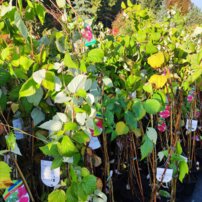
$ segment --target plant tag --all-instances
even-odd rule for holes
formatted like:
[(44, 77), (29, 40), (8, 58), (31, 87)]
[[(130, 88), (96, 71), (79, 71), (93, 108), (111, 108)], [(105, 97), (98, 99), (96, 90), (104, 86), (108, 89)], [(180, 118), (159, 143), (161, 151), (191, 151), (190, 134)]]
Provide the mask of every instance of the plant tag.
[(99, 141), (98, 137), (91, 137), (91, 139), (88, 146), (92, 149), (94, 150), (100, 148), (101, 146), (100, 142)]
[(187, 119), (186, 125), (186, 129), (190, 131), (196, 131), (198, 125), (198, 121), (196, 120)]
[(101, 115), (99, 114), (97, 114), (95, 118), (95, 122), (96, 124), (93, 129), (90, 129), (91, 133), (92, 136), (96, 136), (101, 134), (103, 130), (103, 119)]
[(91, 26), (89, 24), (85, 24), (85, 26), (83, 30), (82, 29), (82, 34), (85, 44), (85, 46), (89, 47), (87, 46), (91, 46), (95, 44), (96, 44), (96, 40), (95, 40), (93, 35)]
[[(172, 179), (173, 169), (167, 169), (163, 178), (162, 182), (167, 183), (171, 181)], [(156, 177), (157, 180), (160, 181), (161, 181), (163, 173), (164, 173), (165, 168), (157, 168)]]
[(59, 184), (60, 178), (60, 167), (55, 169), (51, 169), (52, 161), (42, 160), (41, 161), (41, 179), (44, 184), (49, 187), (54, 187)]
[(30, 201), (29, 196), (25, 187), (22, 181), (23, 180), (14, 180), (12, 185), (8, 188), (5, 191), (3, 195), (4, 200), (7, 202), (13, 202), (11, 201), (20, 202), (28, 202)]
[[(14, 128), (16, 128), (22, 130), (23, 128), (23, 120), (20, 118), (16, 119), (13, 119), (12, 123)], [(22, 134), (20, 131), (14, 129), (14, 132), (16, 136), (16, 140), (19, 140), (24, 138), (23, 132)]]

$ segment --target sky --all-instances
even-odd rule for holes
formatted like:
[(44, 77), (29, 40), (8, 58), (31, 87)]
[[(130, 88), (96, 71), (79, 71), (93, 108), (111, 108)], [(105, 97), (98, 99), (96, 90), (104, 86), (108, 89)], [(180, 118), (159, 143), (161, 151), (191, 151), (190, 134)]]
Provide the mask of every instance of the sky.
[(202, 0), (192, 0), (192, 2), (202, 10)]

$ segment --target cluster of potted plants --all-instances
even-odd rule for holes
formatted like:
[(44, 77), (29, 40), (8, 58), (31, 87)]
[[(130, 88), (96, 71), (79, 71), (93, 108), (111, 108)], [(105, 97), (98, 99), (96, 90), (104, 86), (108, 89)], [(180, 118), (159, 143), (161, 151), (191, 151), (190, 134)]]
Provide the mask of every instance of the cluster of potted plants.
[[(122, 2), (122, 11), (114, 22), (111, 30), (103, 28), (101, 24), (97, 24), (91, 20), (83, 20), (76, 11), (70, 1), (57, 1), (52, 5), (58, 8), (58, 16), (41, 3), (27, 0), (26, 7), (19, 2), (16, 7), (6, 3), (0, 5), (0, 115), (1, 119), (0, 136), (1, 140), (0, 151), (0, 187), (5, 200), (8, 200), (10, 187), (19, 186), (17, 190), (23, 188), (22, 198), (29, 195), (31, 201), (65, 201), (71, 202), (84, 201), (175, 201), (194, 185), (201, 161), (201, 86), (202, 62), (201, 29), (186, 26), (186, 20), (177, 10), (169, 10), (163, 18), (158, 20), (152, 12), (128, 1), (127, 5)], [(53, 28), (49, 30), (43, 29), (47, 13), (51, 13), (60, 25), (60, 31)], [(19, 190), (15, 196), (21, 197)], [(14, 181), (19, 178), (23, 181)]]

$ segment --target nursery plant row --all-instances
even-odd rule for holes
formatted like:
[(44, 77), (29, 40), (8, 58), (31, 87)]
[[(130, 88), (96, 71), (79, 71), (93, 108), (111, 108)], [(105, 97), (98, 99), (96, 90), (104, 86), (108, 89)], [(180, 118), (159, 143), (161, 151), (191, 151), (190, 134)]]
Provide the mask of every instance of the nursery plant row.
[(160, 18), (151, 11), (129, 1), (121, 4), (122, 9), (112, 24), (111, 28), (104, 27), (94, 16), (83, 17), (70, 0), (62, 0), (50, 1), (50, 6), (40, 1), (18, 0), (15, 5), (12, 1), (0, 3), (0, 201), (84, 202), (89, 201), (95, 202), (166, 201), (184, 201), (193, 191), (202, 162), (202, 122), (202, 113), (201, 108), (202, 92), (202, 29), (201, 25), (187, 25), (187, 15), (182, 15), (178, 9), (167, 10)]

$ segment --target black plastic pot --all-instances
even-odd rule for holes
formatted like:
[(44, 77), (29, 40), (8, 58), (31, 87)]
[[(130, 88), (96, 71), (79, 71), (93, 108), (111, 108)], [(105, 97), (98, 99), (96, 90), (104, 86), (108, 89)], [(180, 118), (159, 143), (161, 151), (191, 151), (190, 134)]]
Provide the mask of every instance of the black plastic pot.
[[(193, 194), (197, 180), (198, 173), (194, 172), (192, 173), (185, 177), (185, 178), (182, 185), (183, 185), (183, 190), (181, 190), (181, 194), (178, 194), (177, 196), (177, 200), (175, 201), (179, 202), (183, 201), (187, 198), (188, 198)], [(177, 189), (178, 191), (178, 186)]]
[(199, 161), (201, 165), (202, 163), (202, 148), (198, 148), (197, 150), (196, 148), (196, 157), (197, 161)]

